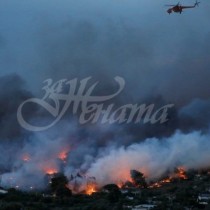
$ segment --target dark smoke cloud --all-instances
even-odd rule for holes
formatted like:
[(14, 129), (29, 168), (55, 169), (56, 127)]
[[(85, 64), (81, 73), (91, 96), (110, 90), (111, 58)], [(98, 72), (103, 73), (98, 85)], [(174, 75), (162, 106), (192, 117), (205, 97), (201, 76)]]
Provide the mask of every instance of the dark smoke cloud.
[[(24, 82), (17, 74), (13, 74), (6, 76), (0, 77), (0, 108), (1, 106), (0, 113), (0, 141), (4, 140), (11, 139), (10, 140), (18, 138), (23, 138), (24, 136), (27, 132), (21, 127), (17, 121), (17, 119), (16, 115), (17, 109), (21, 102), (33, 96), (30, 92), (25, 89)], [(24, 114), (27, 116), (32, 117), (34, 113), (34, 110), (32, 105), (31, 107), (25, 110)]]
[(180, 129), (181, 127), (183, 131), (189, 132), (193, 130), (201, 130), (204, 132), (208, 132), (210, 121), (210, 101), (208, 100), (194, 99), (191, 103), (181, 109), (180, 109), (179, 113), (180, 119)]

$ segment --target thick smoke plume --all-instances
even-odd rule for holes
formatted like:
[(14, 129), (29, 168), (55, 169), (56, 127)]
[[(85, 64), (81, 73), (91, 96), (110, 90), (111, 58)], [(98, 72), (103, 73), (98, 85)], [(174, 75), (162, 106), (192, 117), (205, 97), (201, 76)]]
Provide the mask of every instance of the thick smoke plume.
[(158, 138), (147, 139), (143, 142), (138, 144), (133, 144), (128, 147), (112, 148), (105, 154), (92, 164), (88, 172), (96, 177), (99, 183), (103, 185), (109, 183), (118, 183), (125, 182), (130, 179), (130, 170), (135, 169), (143, 172), (148, 180), (153, 180), (159, 178), (165, 174), (173, 172), (174, 168), (182, 166), (186, 169), (200, 169), (209, 167), (210, 163), (210, 152), (209, 135), (203, 135), (199, 132), (193, 132), (189, 134), (184, 134), (178, 131), (174, 135), (169, 138), (157, 139)]

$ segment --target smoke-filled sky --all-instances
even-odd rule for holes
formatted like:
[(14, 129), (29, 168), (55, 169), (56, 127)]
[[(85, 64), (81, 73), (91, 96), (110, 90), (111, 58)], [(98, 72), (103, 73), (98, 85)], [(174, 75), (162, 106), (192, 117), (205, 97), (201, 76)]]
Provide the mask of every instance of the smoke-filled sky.
[[(13, 177), (15, 183), (24, 187), (33, 185), (43, 186), (43, 172), (47, 164), (58, 170), (62, 170), (68, 177), (75, 171), (87, 172), (100, 180), (100, 184), (115, 182), (117, 178), (124, 180), (123, 173), (113, 177), (109, 176), (113, 173), (115, 160), (121, 171), (132, 166), (139, 170), (143, 168), (151, 173), (155, 171), (169, 153), (175, 154), (171, 160), (163, 165), (157, 176), (180, 164), (190, 167), (197, 167), (208, 166), (209, 153), (210, 93), (209, 83), (210, 73), (210, 2), (203, 0), (198, 8), (186, 10), (181, 14), (167, 14), (165, 4), (177, 4), (174, 0), (159, 1), (155, 0), (65, 0), (61, 1), (55, 0), (2, 0), (0, 4), (0, 139), (0, 168), (3, 185), (8, 186), (8, 177)], [(16, 118), (18, 106), (25, 100), (32, 97), (42, 97), (43, 81), (50, 78), (55, 80), (92, 77), (92, 82), (100, 81), (96, 91), (98, 95), (106, 95), (116, 91), (114, 79), (115, 75), (125, 78), (125, 89), (114, 101), (117, 105), (152, 103), (160, 106), (170, 103), (175, 105), (169, 113), (169, 120), (166, 124), (116, 125), (103, 125), (99, 123), (91, 125), (79, 125), (77, 118), (70, 115), (71, 109), (53, 128), (43, 132), (29, 132), (19, 125)], [(25, 110), (28, 119), (43, 124), (48, 120), (48, 115), (32, 105)], [(56, 159), (58, 154), (66, 147), (70, 147), (66, 165), (61, 167), (60, 162)], [(21, 157), (26, 154), (30, 156), (30, 161), (22, 164)], [(193, 5), (195, 1), (189, 0), (182, 0), (182, 5)], [(140, 154), (149, 155), (153, 150), (153, 156), (144, 159)], [(39, 184), (31, 181), (40, 174)], [(199, 155), (205, 147), (204, 155)], [(23, 173), (25, 182), (21, 184)], [(190, 147), (196, 151), (191, 154)], [(102, 177), (100, 169), (105, 170)], [(181, 150), (184, 144), (186, 150)], [(154, 158), (157, 162), (151, 163)]]

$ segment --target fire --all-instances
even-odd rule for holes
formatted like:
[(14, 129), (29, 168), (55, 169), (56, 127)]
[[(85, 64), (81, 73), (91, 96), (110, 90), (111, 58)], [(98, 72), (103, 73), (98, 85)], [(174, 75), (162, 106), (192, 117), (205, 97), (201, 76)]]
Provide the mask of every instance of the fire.
[(96, 187), (95, 185), (91, 184), (89, 185), (87, 185), (86, 192), (87, 195), (92, 195), (93, 193), (97, 192)]
[(97, 184), (95, 178), (91, 177), (89, 177), (89, 179), (87, 181), (86, 190), (85, 191), (87, 195), (91, 195), (96, 192), (97, 192)]
[(168, 177), (170, 178), (166, 178), (162, 180), (161, 180), (150, 185), (149, 188), (157, 188), (161, 187), (165, 184), (170, 183), (172, 181), (172, 177)]
[(52, 169), (47, 169), (45, 172), (46, 174), (51, 175), (58, 173), (59, 172), (55, 169), (51, 168)]
[(160, 182), (163, 183), (170, 183), (171, 182), (171, 178), (167, 178), (165, 179), (164, 179)]
[(63, 161), (65, 161), (66, 160), (68, 151), (61, 151), (58, 156), (59, 159)]
[(44, 173), (48, 175), (53, 175), (59, 172), (59, 169), (55, 163), (46, 161), (41, 163), (40, 164), (40, 168), (43, 172)]
[(68, 147), (64, 149), (58, 154), (58, 158), (63, 161), (66, 162), (67, 157), (70, 150), (70, 148)]
[(124, 185), (125, 184), (121, 181), (122, 182), (118, 182), (116, 185), (121, 189)]
[(31, 159), (29, 155), (29, 154), (25, 154), (22, 156), (22, 160), (25, 162), (31, 161), (29, 160)]
[(187, 176), (184, 168), (183, 167), (179, 167), (178, 166), (176, 175), (181, 179), (182, 179), (186, 180), (187, 178)]
[(161, 187), (161, 184), (157, 182), (149, 186), (149, 188), (157, 188)]
[(188, 179), (187, 174), (186, 176), (186, 172), (184, 168), (185, 167), (180, 167), (176, 168), (176, 170), (174, 174), (170, 175), (170, 177), (163, 179), (157, 182), (150, 185), (149, 188), (157, 188), (162, 186), (167, 183), (171, 183), (175, 178), (179, 178), (180, 180), (184, 180)]

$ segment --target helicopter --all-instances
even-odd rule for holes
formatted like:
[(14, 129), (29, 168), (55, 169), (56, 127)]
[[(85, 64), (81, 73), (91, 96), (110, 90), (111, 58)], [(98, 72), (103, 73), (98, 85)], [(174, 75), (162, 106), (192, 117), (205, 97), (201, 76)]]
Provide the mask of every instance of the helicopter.
[(197, 5), (198, 7), (200, 2), (197, 2), (197, 0), (193, 6), (183, 6), (179, 3), (175, 5), (164, 5), (167, 6), (172, 7), (167, 10), (167, 11), (170, 15), (172, 12), (176, 13), (180, 13), (181, 14), (185, 8), (186, 9), (195, 8)]

